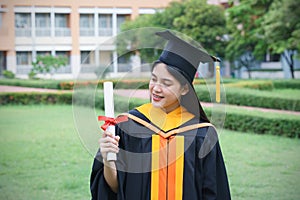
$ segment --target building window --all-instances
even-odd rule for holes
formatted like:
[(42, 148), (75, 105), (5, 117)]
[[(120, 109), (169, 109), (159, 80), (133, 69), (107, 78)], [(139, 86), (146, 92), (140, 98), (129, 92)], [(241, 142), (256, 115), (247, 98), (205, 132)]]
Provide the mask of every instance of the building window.
[(51, 52), (49, 51), (38, 51), (36, 52), (37, 56), (42, 56), (51, 55)]
[(70, 60), (70, 52), (68, 51), (56, 51), (55, 54), (58, 58), (58, 56), (66, 57), (67, 59), (67, 65), (65, 66), (60, 67), (59, 69), (54, 72), (57, 73), (71, 73), (72, 69), (71, 71)]
[(124, 22), (128, 20), (130, 16), (128, 15), (117, 15), (117, 32), (118, 34), (121, 30), (121, 26)]
[(30, 71), (32, 67), (31, 62), (32, 64), (32, 53), (28, 51), (24, 51), (20, 52), (16, 52), (17, 66), (16, 73), (19, 74), (28, 74)]
[(80, 17), (80, 36), (93, 36), (95, 35), (94, 28), (94, 14), (81, 14)]
[(81, 51), (81, 73), (95, 73), (95, 72), (97, 69), (97, 67), (95, 63), (95, 51)]
[(23, 52), (18, 52), (16, 53), (17, 61), (17, 65), (31, 65), (32, 61), (32, 56), (31, 52), (25, 51)]
[(15, 33), (17, 37), (30, 37), (31, 35), (31, 14), (29, 13), (15, 13)]
[(71, 34), (69, 26), (69, 15), (67, 14), (55, 14), (55, 36), (61, 37), (70, 36)]
[(100, 14), (99, 17), (99, 36), (112, 36), (112, 15), (110, 14)]
[(51, 36), (51, 24), (50, 13), (36, 13), (36, 19), (35, 17), (36, 25), (36, 36), (41, 37), (46, 37)]
[(91, 58), (90, 51), (81, 51), (81, 64), (87, 65), (91, 64)]
[(0, 74), (2, 74), (3, 70), (7, 70), (6, 54), (6, 52), (2, 51), (0, 51), (0, 52)]

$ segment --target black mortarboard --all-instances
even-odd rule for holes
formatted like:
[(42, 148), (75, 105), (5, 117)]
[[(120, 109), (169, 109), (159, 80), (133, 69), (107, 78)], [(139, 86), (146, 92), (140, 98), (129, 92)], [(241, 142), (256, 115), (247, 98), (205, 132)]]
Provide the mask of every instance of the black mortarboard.
[(170, 66), (173, 66), (175, 69), (180, 71), (187, 79), (191, 83), (192, 83), (196, 72), (200, 62), (205, 63), (219, 60), (215, 57), (209, 55), (209, 54), (176, 36), (168, 30), (161, 32), (156, 32), (156, 34), (165, 39), (169, 41), (168, 42), (164, 49), (159, 58), (160, 61)]

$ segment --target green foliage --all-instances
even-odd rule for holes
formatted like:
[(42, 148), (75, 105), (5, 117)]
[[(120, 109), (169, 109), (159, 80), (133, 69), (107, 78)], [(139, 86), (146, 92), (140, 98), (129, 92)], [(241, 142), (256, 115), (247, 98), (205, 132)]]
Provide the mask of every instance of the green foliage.
[(68, 92), (68, 93), (40, 93), (30, 93), (26, 92), (24, 93), (0, 93), (0, 105), (8, 105), (6, 104), (15, 105), (26, 105), (45, 104), (71, 104), (72, 102), (72, 93)]
[(231, 87), (242, 88), (246, 88), (262, 90), (266, 90), (270, 91), (274, 89), (274, 86), (272, 81), (257, 80), (255, 81), (240, 81), (235, 83), (227, 84), (226, 83), (226, 87)]
[(284, 89), (286, 88), (293, 89), (298, 89), (299, 91), (300, 85), (300, 81), (299, 79), (296, 79), (292, 80), (273, 80), (274, 87), (279, 89), (283, 89), (282, 88)]
[[(224, 11), (220, 6), (208, 5), (205, 1), (201, 1), (191, 0), (193, 1), (173, 2), (166, 8), (162, 12), (158, 12), (152, 15), (142, 16), (138, 17), (136, 20), (127, 22), (122, 26), (122, 30), (125, 31), (124, 37), (119, 37), (118, 47), (122, 55), (131, 50), (140, 49), (142, 59), (144, 60), (153, 62), (154, 58), (159, 55), (159, 49), (163, 49), (163, 44), (165, 44), (165, 40), (158, 38), (154, 40), (149, 40), (149, 38), (153, 38), (154, 32), (167, 28), (172, 30), (183, 37), (183, 34), (187, 35), (192, 38), (186, 38), (184, 39), (194, 40), (205, 48), (207, 52), (220, 57), (224, 56), (224, 51), (226, 42), (223, 37), (226, 32), (226, 24)], [(131, 34), (127, 34), (127, 30), (135, 30)], [(147, 47), (153, 47), (156, 49), (147, 49)], [(144, 29), (136, 29), (138, 28), (146, 28)], [(157, 27), (155, 28), (148, 28), (150, 27)]]
[(15, 78), (15, 74), (12, 72), (8, 70), (3, 70), (2, 75), (6, 78), (12, 79)]
[(225, 49), (227, 42), (224, 36), (227, 33), (226, 28), (226, 22), (225, 18), (224, 11), (220, 6), (209, 5), (204, 1), (194, 0), (185, 2), (184, 13), (173, 20), (174, 29), (185, 34), (189, 36), (202, 45), (210, 54), (215, 55), (219, 57), (225, 57)]
[[(259, 107), (276, 109), (283, 110), (300, 111), (300, 99), (292, 96), (283, 96), (279, 94), (272, 92), (262, 91), (264, 92), (257, 92), (256, 90), (248, 89), (243, 89), (228, 87), (226, 90), (226, 104), (230, 104), (242, 106), (246, 106)], [(211, 102), (212, 98), (210, 95), (209, 90), (204, 86), (195, 86), (195, 89), (200, 101), (207, 102)]]
[(230, 32), (230, 38), (229, 43), (226, 48), (226, 57), (230, 60), (234, 60), (238, 59), (247, 52), (251, 52), (257, 59), (261, 59), (267, 50), (267, 45), (264, 34), (262, 28), (262, 16), (267, 12), (269, 7), (272, 0), (259, 1), (255, 1), (241, 0), (238, 4), (233, 6), (227, 10), (228, 15), (227, 22), (227, 27)]
[[(300, 122), (298, 118), (286, 117), (284, 115), (275, 117), (266, 115), (260, 113), (252, 114), (248, 114), (242, 108), (237, 111), (230, 108), (226, 110), (226, 116), (225, 127), (226, 129), (263, 134), (269, 134), (300, 138)], [(24, 105), (47, 104), (73, 104), (73, 106), (83, 106), (100, 109), (104, 110), (104, 100), (102, 91), (98, 90), (95, 94), (93, 92), (86, 90), (76, 91), (75, 95), (69, 92), (67, 93), (0, 93), (0, 105)], [(149, 101), (145, 99), (131, 98), (119, 96), (115, 96), (115, 111), (121, 113), (132, 109)], [(207, 115), (211, 114), (211, 108), (206, 108)]]
[[(265, 134), (282, 136), (294, 138), (300, 138), (300, 120), (296, 118), (290, 118), (282, 116), (278, 118), (268, 117), (270, 116), (265, 116), (263, 112), (258, 112), (254, 115), (248, 114), (245, 109), (239, 109), (239, 111), (229, 109), (226, 110), (226, 116), (224, 126), (225, 129), (237, 131), (242, 132), (251, 132), (259, 134)], [(209, 116), (210, 116), (210, 112), (206, 112)], [(204, 110), (210, 110), (208, 107)], [(222, 116), (221, 112), (218, 116)]]
[(299, 22), (300, 14), (300, 10), (295, 8), (300, 8), (300, 1), (288, 0), (274, 0), (270, 7), (270, 9), (264, 16), (264, 21), (263, 26), (265, 33), (269, 46), (274, 52), (279, 53), (283, 53), (287, 49), (292, 50), (296, 50), (300, 51), (300, 20)]
[(50, 55), (38, 55), (35, 62), (32, 62), (32, 66), (31, 72), (32, 74), (37, 73), (53, 73), (53, 72), (61, 67), (66, 66), (67, 64), (68, 59), (66, 57), (62, 56), (57, 56), (57, 57)]
[(16, 79), (0, 79), (0, 85), (18, 86), (36, 88), (54, 89), (60, 89), (60, 82), (63, 82), (60, 80), (34, 80)]
[(300, 24), (299, 20), (300, 16), (300, 12), (299, 9), (294, 9), (300, 7), (300, 1), (288, 0), (274, 0), (271, 6), (269, 11), (264, 16), (264, 22), (263, 27), (265, 32), (266, 40), (268, 43), (268, 48), (277, 53), (282, 53), (285, 59), (289, 66), (292, 78), (295, 79), (294, 72), (294, 62), (293, 60), (296, 54), (296, 51), (300, 52)]

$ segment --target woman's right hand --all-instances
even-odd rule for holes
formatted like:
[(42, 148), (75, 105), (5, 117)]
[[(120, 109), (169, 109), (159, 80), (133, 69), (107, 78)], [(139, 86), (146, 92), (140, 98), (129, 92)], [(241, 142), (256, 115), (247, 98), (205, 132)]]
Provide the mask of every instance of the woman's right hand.
[(105, 130), (102, 136), (99, 140), (100, 151), (102, 156), (105, 162), (107, 159), (107, 154), (108, 152), (117, 153), (119, 152), (119, 141), (120, 137), (119, 136), (115, 136), (111, 133)]

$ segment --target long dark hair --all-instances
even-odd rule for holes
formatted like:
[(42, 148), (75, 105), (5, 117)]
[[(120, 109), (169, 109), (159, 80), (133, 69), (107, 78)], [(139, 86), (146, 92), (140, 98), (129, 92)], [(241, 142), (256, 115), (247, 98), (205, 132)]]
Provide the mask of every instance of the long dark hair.
[[(180, 104), (184, 107), (191, 113), (195, 115), (195, 117), (200, 118), (200, 121), (203, 122), (210, 122), (207, 117), (207, 116), (202, 107), (194, 88), (192, 84), (187, 81), (182, 72), (176, 68), (168, 65), (166, 65), (167, 67), (167, 71), (177, 80), (178, 80), (181, 85), (182, 86), (183, 86), (187, 85), (189, 88), (189, 92), (181, 97)], [(164, 63), (160, 61), (157, 61), (153, 63), (151, 71), (153, 71), (153, 70), (157, 64), (162, 63)]]

